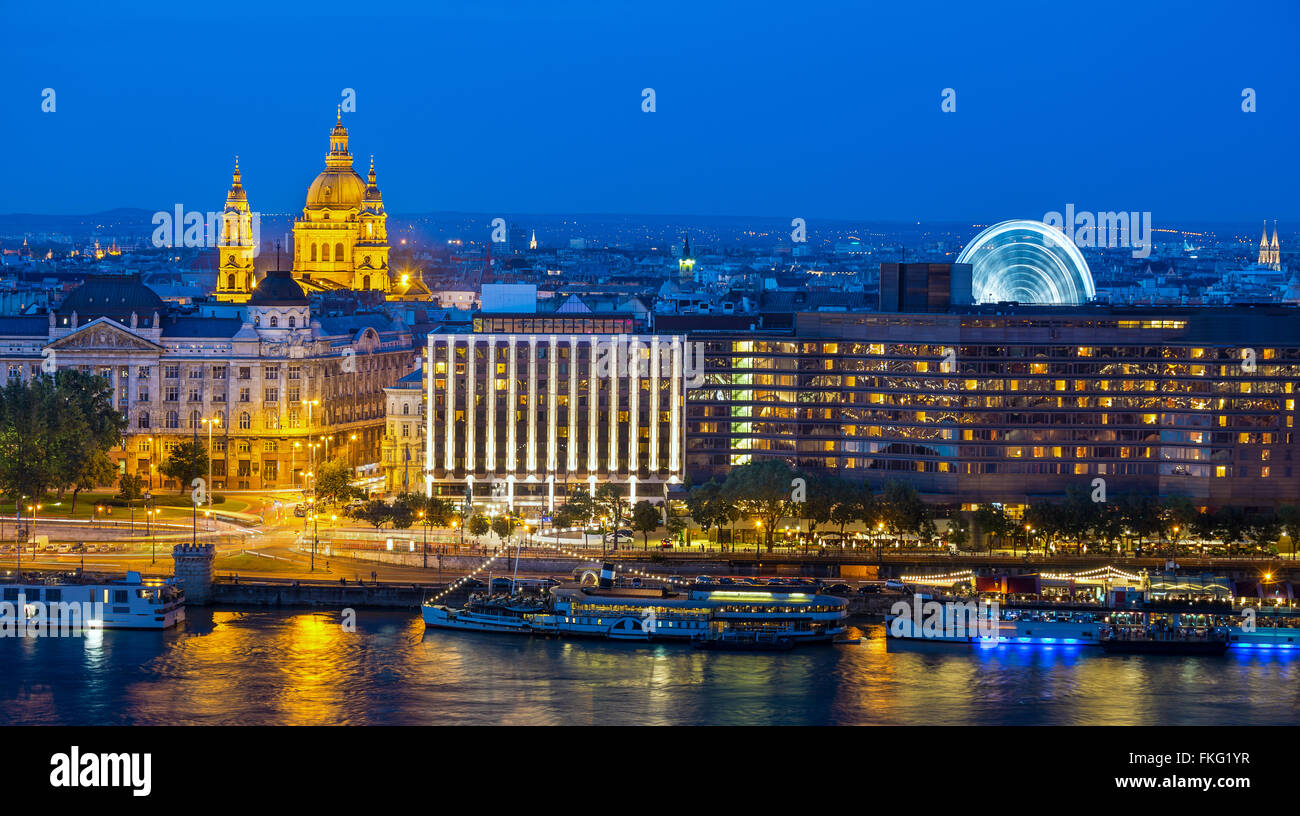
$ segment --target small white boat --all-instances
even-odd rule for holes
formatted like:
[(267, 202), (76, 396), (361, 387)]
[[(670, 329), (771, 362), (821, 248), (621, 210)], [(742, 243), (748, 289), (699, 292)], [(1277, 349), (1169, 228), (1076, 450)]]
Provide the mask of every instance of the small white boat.
[(49, 633), (74, 633), (83, 629), (168, 629), (186, 620), (182, 588), (168, 580), (142, 578), (139, 572), (130, 571), (123, 579), (101, 583), (60, 580), (0, 584), (0, 626), (14, 625), (26, 627), (26, 632), (43, 625)]

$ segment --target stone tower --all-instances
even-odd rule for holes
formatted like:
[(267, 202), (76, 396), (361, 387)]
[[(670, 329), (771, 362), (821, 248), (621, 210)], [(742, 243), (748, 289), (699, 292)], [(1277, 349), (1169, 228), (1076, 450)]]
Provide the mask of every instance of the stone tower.
[(205, 605), (211, 602), (215, 549), (211, 543), (190, 544), (182, 543), (175, 546), (173, 550), (176, 582), (183, 588), (186, 605)]

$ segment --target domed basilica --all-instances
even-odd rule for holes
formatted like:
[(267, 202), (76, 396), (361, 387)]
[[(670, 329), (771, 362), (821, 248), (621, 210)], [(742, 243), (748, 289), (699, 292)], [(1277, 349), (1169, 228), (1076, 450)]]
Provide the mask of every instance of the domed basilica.
[[(348, 131), (341, 123), (341, 111), (330, 134), (330, 146), (325, 168), (310, 185), (301, 217), (294, 222), (292, 275), (306, 292), (344, 289), (390, 291), (386, 215), (372, 159), (366, 180), (354, 170)], [(254, 251), (250, 212), (237, 161), (223, 216), (221, 236), (218, 246), (220, 260), (215, 298), (243, 303), (250, 297), (258, 283), (253, 264)]]

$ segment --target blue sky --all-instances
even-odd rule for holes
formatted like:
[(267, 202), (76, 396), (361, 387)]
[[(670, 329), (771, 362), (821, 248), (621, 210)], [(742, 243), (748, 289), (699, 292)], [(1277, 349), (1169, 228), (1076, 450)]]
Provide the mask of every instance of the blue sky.
[[(251, 204), (263, 212), (296, 212), (322, 161), (342, 88), (356, 89), (357, 112), (345, 114), (359, 171), (373, 154), (389, 212), (615, 213), (991, 221), (1064, 209), (1152, 211), (1155, 221), (1295, 219), (1298, 173), (1293, 149), (1300, 122), (1300, 74), (1294, 54), (1300, 9), (1288, 3), (827, 3), (427, 2), (404, 4), (315, 1), (248, 4), (5, 4), (6, 49), (0, 54), (0, 99), (10, 182), (0, 189), (0, 212), (83, 213), (115, 207), (219, 209), (235, 154), (239, 153)], [(1242, 88), (1258, 92), (1257, 113), (1241, 112)], [(956, 89), (956, 113), (940, 111), (942, 89)], [(642, 113), (642, 88), (655, 88), (657, 112)], [(57, 92), (55, 113), (40, 111), (44, 87)]]

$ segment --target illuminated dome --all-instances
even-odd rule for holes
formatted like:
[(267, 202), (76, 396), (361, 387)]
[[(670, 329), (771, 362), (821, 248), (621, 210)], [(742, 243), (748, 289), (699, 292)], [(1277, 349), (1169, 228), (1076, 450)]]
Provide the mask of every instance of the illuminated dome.
[(318, 175), (309, 188), (306, 201), (306, 207), (360, 208), (365, 200), (367, 183), (351, 168), (345, 169), (327, 169)]
[(1074, 243), (1059, 230), (1035, 220), (1010, 220), (991, 226), (977, 235), (958, 256), (957, 263), (972, 263), (972, 297), (978, 303), (1006, 301), (1059, 305), (1073, 305), (1085, 303), (1095, 297), (1095, 287), (1086, 261)]

